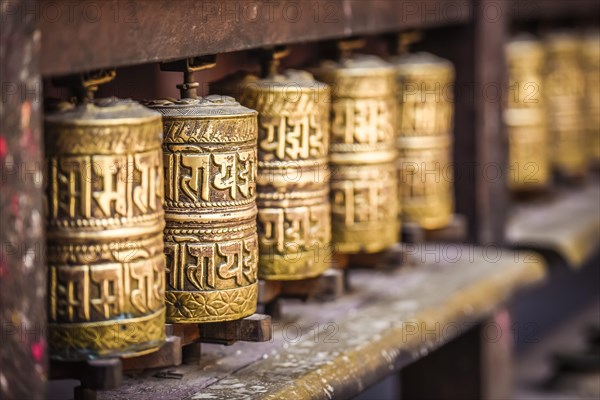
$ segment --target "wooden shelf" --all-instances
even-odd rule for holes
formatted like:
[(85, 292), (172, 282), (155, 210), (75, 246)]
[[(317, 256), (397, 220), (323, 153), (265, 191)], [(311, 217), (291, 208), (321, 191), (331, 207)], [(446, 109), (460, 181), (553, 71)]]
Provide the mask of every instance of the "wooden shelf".
[(597, 19), (600, 12), (600, 2), (593, 0), (545, 0), (541, 1), (521, 0), (512, 0), (511, 18), (518, 21), (535, 20), (545, 20), (571, 18), (593, 18)]
[(600, 246), (600, 215), (599, 211), (600, 197), (600, 183), (592, 182), (585, 187), (580, 189), (562, 190), (546, 202), (521, 205), (517, 206), (508, 222), (506, 233), (507, 242), (514, 247), (531, 249), (550, 252), (560, 256), (570, 267), (577, 268), (583, 265)]
[[(389, 374), (426, 355), (439, 346), (456, 337), (503, 305), (515, 291), (543, 279), (545, 268), (542, 258), (534, 253), (503, 251), (490, 262), (491, 253), (482, 248), (442, 244), (432, 249), (429, 243), (426, 248), (412, 247), (408, 250), (414, 256), (427, 258), (427, 264), (394, 272), (367, 270), (350, 270), (353, 291), (335, 302), (322, 304), (285, 302), (283, 312), (285, 318), (274, 331), (272, 342), (256, 345), (238, 343), (232, 346), (204, 345), (200, 365), (182, 365), (174, 370), (183, 375), (181, 380), (155, 378), (156, 370), (144, 372), (137, 376), (126, 378), (121, 389), (97, 393), (100, 399), (145, 399), (149, 397), (177, 399), (182, 398), (212, 399), (221, 398), (291, 398), (298, 399), (321, 398), (350, 398)], [(463, 256), (456, 257), (458, 250)]]
[(98, 2), (88, 1), (76, 4), (69, 0), (59, 0), (48, 4), (40, 3), (41, 55), (41, 73), (46, 76), (66, 74), (107, 67), (115, 67), (242, 50), (271, 45), (303, 42), (396, 31), (413, 28), (438, 26), (465, 23), (471, 18), (472, 1), (446, 0), (425, 0), (417, 2), (410, 0), (348, 0), (253, 2), (235, 1), (158, 0), (146, 1), (142, 0)]

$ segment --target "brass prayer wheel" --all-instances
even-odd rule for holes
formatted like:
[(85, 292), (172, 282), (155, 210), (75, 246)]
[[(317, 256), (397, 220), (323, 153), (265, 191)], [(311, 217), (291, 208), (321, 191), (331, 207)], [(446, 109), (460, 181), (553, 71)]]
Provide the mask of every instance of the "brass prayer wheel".
[(332, 86), (331, 134), (330, 145), (330, 165), (332, 172), (330, 183), (332, 208), (332, 239), (335, 251), (343, 254), (374, 253), (384, 250), (398, 241), (399, 229), (397, 218), (398, 208), (397, 183), (395, 165), (397, 155), (395, 146), (396, 108), (395, 96), (396, 84), (394, 67), (376, 56), (345, 54), (337, 61), (325, 61), (314, 70), (316, 78)]
[(593, 164), (600, 167), (600, 31), (593, 31), (587, 33), (584, 37), (582, 43), (583, 63), (585, 74), (585, 79), (586, 87), (584, 108), (587, 136), (586, 142), (589, 149), (589, 155)]
[(329, 267), (330, 223), (330, 212), (328, 178), (329, 113), (330, 99), (329, 87), (315, 80), (311, 74), (303, 71), (289, 70), (277, 73), (278, 59), (286, 55), (285, 51), (276, 50), (266, 53), (265, 71), (262, 78), (255, 75), (236, 75), (216, 84), (220, 91), (235, 95), (243, 105), (258, 111), (258, 167), (257, 190), (259, 244), (259, 277), (266, 280), (298, 280), (318, 276)]
[(510, 189), (517, 190), (529, 190), (543, 187), (548, 184), (551, 176), (550, 171), (549, 138), (544, 97), (542, 96), (543, 90), (542, 74), (545, 61), (545, 55), (542, 43), (531, 36), (523, 34), (516, 37), (507, 44), (506, 51), (507, 62), (509, 70), (509, 94), (504, 117), (509, 136), (509, 169), (507, 175), (507, 182)]
[(396, 70), (398, 83), (397, 100), (398, 104), (397, 135), (397, 145), (399, 156), (397, 163), (402, 220), (416, 223), (426, 229), (436, 229), (445, 227), (451, 220), (454, 211), (452, 166), (453, 118), (454, 109), (452, 92), (454, 80), (454, 68), (451, 62), (428, 53), (406, 53), (389, 58)]
[[(49, 343), (52, 357), (65, 360), (76, 360), (107, 356), (127, 356), (143, 354), (155, 350), (165, 340), (164, 263), (162, 232), (164, 225), (162, 202), (163, 192), (163, 173), (161, 147), (161, 115), (133, 101), (108, 98), (94, 101), (90, 100), (76, 105), (62, 103), (62, 109), (46, 115), (45, 120), (47, 171), (47, 250), (49, 293)], [(94, 84), (111, 79), (109, 74), (96, 79)]]
[(580, 58), (580, 41), (576, 34), (568, 32), (557, 32), (547, 35), (546, 42), (547, 60), (544, 81), (544, 93), (547, 103), (547, 118), (550, 129), (551, 155), (552, 164), (559, 173), (568, 177), (580, 177), (584, 175), (587, 168), (588, 154), (583, 111), (583, 105), (585, 85), (585, 76), (581, 67)]
[(166, 226), (164, 234), (167, 274), (166, 306), (168, 323), (195, 323), (234, 320), (251, 315), (256, 311), (258, 289), (257, 278), (258, 249), (256, 223), (257, 112), (240, 105), (231, 97), (211, 95), (201, 99), (196, 96), (196, 83), (191, 81), (191, 72), (210, 67), (203, 59), (190, 59), (162, 65), (162, 70), (178, 70), (184, 72), (186, 81), (180, 86), (182, 99), (150, 101), (145, 104), (162, 114), (164, 136), (163, 147), (165, 174), (165, 212)]

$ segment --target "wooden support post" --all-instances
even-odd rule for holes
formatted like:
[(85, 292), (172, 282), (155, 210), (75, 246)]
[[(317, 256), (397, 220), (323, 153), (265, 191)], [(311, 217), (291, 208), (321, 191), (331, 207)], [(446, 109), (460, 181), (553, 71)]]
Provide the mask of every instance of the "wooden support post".
[(160, 348), (158, 351), (143, 356), (128, 358), (124, 358), (122, 361), (124, 370), (140, 370), (154, 368), (161, 368), (181, 365), (182, 361), (182, 339), (177, 336), (167, 336), (165, 343)]
[(414, 244), (421, 243), (426, 241), (431, 242), (460, 243), (465, 242), (468, 236), (467, 219), (462, 215), (454, 214), (449, 224), (443, 228), (437, 229), (432, 229), (428, 230), (421, 227), (416, 223), (407, 222), (402, 224), (402, 241), (405, 243)]
[(201, 360), (202, 346), (202, 342), (192, 343), (187, 345), (182, 348), (182, 360), (184, 364), (191, 365), (195, 365), (199, 364)]
[(77, 362), (71, 362), (51, 361), (50, 375), (50, 379), (75, 379), (80, 381), (82, 390), (105, 390), (114, 389), (121, 385), (123, 368), (121, 359), (117, 358), (112, 358), (108, 359), (102, 359)]
[(259, 314), (255, 314), (239, 320), (222, 322), (207, 323), (200, 326), (200, 331), (201, 341), (204, 342), (230, 345), (237, 341), (258, 342), (262, 342), (271, 341), (272, 335), (271, 316)]
[[(352, 268), (386, 270), (391, 271), (402, 267), (415, 265), (415, 261), (407, 251), (407, 244), (411, 244), (414, 242), (408, 242), (406, 243), (398, 243), (385, 251), (373, 254), (356, 254), (349, 257), (349, 266)], [(422, 228), (418, 228), (418, 232), (422, 232)], [(422, 243), (420, 241), (415, 243)]]
[(402, 242), (405, 243), (412, 244), (423, 243), (425, 240), (425, 231), (417, 223), (413, 222), (402, 222), (401, 234)]
[(281, 282), (277, 281), (271, 281), (259, 280), (259, 284), (258, 303), (265, 304), (269, 303), (274, 300), (280, 295), (281, 291)]
[(200, 334), (199, 325), (194, 323), (188, 324), (181, 323), (179, 324), (166, 324), (167, 333), (172, 328), (172, 334), (181, 338), (181, 345), (184, 346), (197, 342), (200, 338)]
[(460, 243), (465, 241), (467, 237), (467, 223), (466, 218), (462, 215), (454, 214), (451, 221), (446, 227), (439, 229), (425, 230), (425, 240), (431, 242), (443, 242)]
[(332, 301), (344, 294), (344, 275), (342, 270), (330, 268), (321, 275), (314, 278), (296, 281), (291, 281), (281, 282), (281, 292), (280, 296), (284, 298), (299, 298), (305, 300)]
[(510, 318), (507, 311), (502, 310), (486, 321), (477, 325), (444, 346), (436, 350), (426, 357), (408, 366), (400, 372), (402, 399), (407, 400), (463, 400), (467, 399), (502, 400), (511, 398), (512, 380), (511, 371), (512, 357), (512, 333), (510, 329)]
[(82, 386), (77, 386), (74, 390), (74, 400), (96, 400), (97, 398), (97, 391), (92, 389), (87, 388)]
[(45, 166), (41, 125), (41, 82), (39, 73), (40, 31), (37, 26), (41, 19), (36, 11), (39, 2), (20, 0), (1, 2), (0, 45), (0, 81), (1, 89), (0, 122), (0, 328), (1, 332), (0, 353), (0, 399), (29, 399), (45, 397), (45, 387), (47, 368), (46, 349), (46, 273), (44, 256), (45, 252), (42, 171)]

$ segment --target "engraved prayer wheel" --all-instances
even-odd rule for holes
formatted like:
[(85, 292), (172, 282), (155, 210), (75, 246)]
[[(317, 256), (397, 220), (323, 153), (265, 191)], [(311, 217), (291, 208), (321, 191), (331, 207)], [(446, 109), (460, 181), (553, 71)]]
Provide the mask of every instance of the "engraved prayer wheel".
[(593, 164), (597, 167), (600, 166), (600, 31), (593, 31), (587, 33), (584, 37), (582, 43), (583, 63), (585, 74), (586, 91), (585, 96), (584, 108), (587, 136), (586, 142), (589, 149), (589, 155)]
[(551, 155), (551, 160), (554, 167), (560, 174), (569, 177), (583, 177), (587, 168), (588, 154), (583, 111), (583, 105), (585, 86), (585, 76), (581, 67), (580, 58), (580, 41), (576, 34), (568, 32), (557, 32), (547, 35), (546, 42), (547, 61), (544, 82), (544, 93), (547, 103), (547, 118), (550, 129)]
[(65, 360), (78, 360), (97, 357), (139, 355), (156, 350), (165, 339), (164, 264), (162, 232), (164, 225), (162, 202), (163, 190), (163, 173), (161, 147), (162, 132), (160, 115), (133, 101), (107, 98), (75, 105), (64, 103), (62, 109), (45, 116), (47, 175), (47, 250), (49, 293), (49, 343), (52, 357)]
[(328, 86), (315, 80), (308, 72), (292, 70), (277, 73), (278, 59), (286, 55), (284, 51), (267, 52), (266, 71), (263, 78), (252, 75), (236, 75), (216, 84), (220, 91), (235, 95), (242, 104), (258, 111), (258, 168), (257, 191), (259, 247), (259, 275), (260, 279), (285, 281), (305, 279), (320, 275), (329, 266), (330, 220), (328, 157), (330, 92)]
[(546, 121), (546, 114), (545, 101), (542, 95), (543, 91), (542, 73), (545, 61), (545, 55), (542, 43), (529, 35), (519, 35), (508, 43), (506, 50), (507, 63), (509, 68), (509, 93), (504, 119), (508, 129), (510, 150), (509, 151), (509, 170), (507, 176), (507, 183), (512, 190), (532, 190), (546, 186), (549, 182), (551, 176), (550, 171), (549, 140), (548, 127)]
[(162, 64), (162, 70), (183, 70), (186, 74), (186, 82), (180, 86), (183, 99), (151, 101), (145, 104), (162, 114), (164, 136), (163, 149), (165, 173), (165, 212), (166, 226), (164, 232), (167, 274), (166, 306), (168, 323), (199, 323), (240, 319), (253, 314), (256, 310), (258, 289), (257, 276), (258, 249), (256, 223), (257, 112), (240, 105), (233, 98), (213, 95), (198, 99), (195, 92), (196, 83), (190, 81), (189, 73), (211, 66), (200, 59), (182, 60), (183, 64)]
[(332, 239), (335, 251), (343, 254), (377, 253), (395, 244), (399, 240), (397, 183), (395, 166), (396, 154), (395, 146), (396, 108), (395, 96), (396, 84), (394, 67), (377, 57), (365, 55), (343, 55), (339, 61), (325, 61), (314, 70), (316, 78), (332, 86), (331, 134), (330, 145), (330, 166), (332, 173), (330, 184), (332, 208)]
[(436, 229), (445, 227), (451, 220), (454, 211), (452, 161), (453, 98), (454, 68), (449, 61), (427, 53), (407, 53), (392, 57), (390, 61), (396, 68), (398, 83), (397, 100), (398, 104), (397, 135), (397, 147), (399, 154), (397, 163), (400, 201), (402, 208), (400, 215), (403, 221), (415, 222), (425, 229)]

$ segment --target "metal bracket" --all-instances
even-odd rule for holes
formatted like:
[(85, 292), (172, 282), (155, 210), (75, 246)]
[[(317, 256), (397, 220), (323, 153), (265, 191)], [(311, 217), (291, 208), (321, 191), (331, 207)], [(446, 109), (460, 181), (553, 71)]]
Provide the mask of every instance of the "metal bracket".
[(257, 50), (256, 54), (257, 53), (260, 60), (261, 66), (261, 74), (263, 78), (269, 77), (273, 77), (277, 75), (280, 63), (280, 60), (289, 55), (289, 50), (286, 46), (282, 45), (278, 45), (276, 46), (270, 47)]
[(102, 69), (100, 70), (89, 71), (81, 74), (55, 78), (52, 79), (52, 83), (56, 86), (61, 87), (67, 87), (72, 90), (80, 102), (87, 102), (93, 100), (94, 94), (98, 89), (99, 85), (107, 83), (115, 79), (116, 75), (116, 69)]
[(176, 86), (180, 90), (181, 98), (197, 98), (197, 88), (199, 87), (199, 83), (193, 80), (193, 73), (195, 72), (212, 68), (216, 65), (216, 55), (206, 55), (202, 56), (194, 57), (168, 62), (161, 62), (160, 67), (161, 71), (182, 72), (184, 76), (184, 82)]
[(340, 60), (347, 59), (352, 55), (353, 51), (363, 48), (366, 44), (366, 39), (358, 37), (351, 37), (353, 38), (340, 39), (337, 43), (338, 56)]

